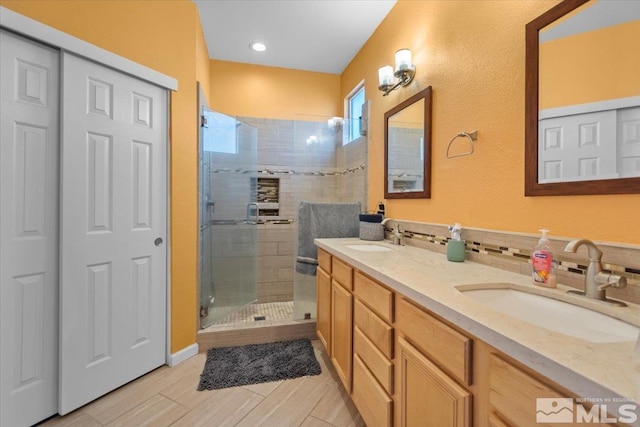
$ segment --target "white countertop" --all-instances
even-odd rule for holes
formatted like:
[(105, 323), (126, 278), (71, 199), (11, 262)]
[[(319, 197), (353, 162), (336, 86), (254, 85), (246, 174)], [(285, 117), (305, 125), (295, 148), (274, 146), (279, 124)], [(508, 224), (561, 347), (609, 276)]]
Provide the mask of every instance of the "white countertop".
[[(497, 283), (512, 283), (538, 290), (543, 289), (531, 284), (531, 277), (468, 261), (459, 263), (447, 261), (446, 255), (410, 246), (394, 246), (389, 241), (369, 242), (354, 238), (341, 239), (315, 239), (316, 245), (452, 323), (469, 334), (487, 343), (571, 391), (581, 398), (619, 398), (640, 400), (640, 356), (636, 349), (636, 341), (609, 343), (593, 343), (542, 328), (495, 311), (466, 296), (453, 287), (457, 285)], [(625, 308), (612, 307), (608, 304), (596, 301), (588, 302), (604, 309), (597, 310), (640, 327), (640, 306), (630, 304)], [(372, 244), (388, 246), (393, 251), (375, 252), (365, 252), (345, 247), (354, 244)], [(569, 287), (559, 284), (557, 289), (547, 291), (565, 295)]]

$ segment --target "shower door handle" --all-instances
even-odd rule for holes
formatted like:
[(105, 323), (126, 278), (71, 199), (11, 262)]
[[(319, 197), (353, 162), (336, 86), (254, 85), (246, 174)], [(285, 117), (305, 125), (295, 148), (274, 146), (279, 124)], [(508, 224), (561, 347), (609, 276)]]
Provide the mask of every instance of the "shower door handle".
[[(259, 215), (259, 207), (258, 203), (249, 203), (247, 206), (247, 215), (246, 222), (250, 224), (256, 224), (258, 223)], [(255, 207), (255, 221), (251, 221), (251, 206)]]

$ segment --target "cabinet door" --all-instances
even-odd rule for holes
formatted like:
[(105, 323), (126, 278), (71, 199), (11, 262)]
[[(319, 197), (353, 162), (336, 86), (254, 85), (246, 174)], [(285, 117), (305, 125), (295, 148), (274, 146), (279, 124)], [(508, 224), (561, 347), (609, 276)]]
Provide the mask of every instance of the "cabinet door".
[(328, 353), (330, 352), (331, 338), (331, 277), (322, 268), (318, 267), (317, 270), (317, 335), (324, 346)]
[(399, 353), (397, 362), (399, 367), (398, 382), (398, 406), (400, 426), (407, 427), (415, 426), (424, 427), (467, 427), (471, 425), (471, 393), (460, 386), (426, 357), (410, 344), (402, 338), (399, 338)]
[(351, 393), (352, 367), (352, 332), (353, 310), (353, 295), (333, 279), (332, 284), (331, 313), (332, 313), (331, 330), (331, 355), (332, 361), (340, 378), (344, 385), (347, 392)]

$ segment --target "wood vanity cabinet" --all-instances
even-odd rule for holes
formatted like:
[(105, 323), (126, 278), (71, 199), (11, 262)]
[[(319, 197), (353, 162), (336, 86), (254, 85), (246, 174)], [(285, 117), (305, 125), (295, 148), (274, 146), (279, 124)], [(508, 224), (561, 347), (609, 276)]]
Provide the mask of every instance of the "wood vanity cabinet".
[(316, 283), (317, 300), (317, 314), (316, 319), (317, 331), (317, 335), (328, 353), (331, 347), (331, 257), (328, 253), (318, 248), (318, 263)]
[(354, 346), (353, 350), (354, 366), (352, 394), (352, 398), (362, 417), (368, 427), (393, 427), (394, 360), (394, 334), (393, 330), (394, 310), (394, 293), (379, 283), (357, 270), (354, 274)]
[[(536, 421), (537, 410), (536, 398), (569, 398), (570, 394), (559, 390), (556, 385), (547, 378), (541, 376), (511, 361), (505, 356), (494, 351), (489, 354), (489, 376), (488, 397), (489, 407), (488, 422), (490, 427), (533, 427), (541, 425)], [(542, 425), (553, 427), (584, 426), (584, 422), (579, 423), (563, 422), (554, 423), (547, 419)], [(614, 426), (617, 424), (609, 424), (589, 422), (589, 426)], [(548, 408), (551, 412), (554, 408)]]
[(393, 426), (394, 350), (393, 320), (394, 302), (394, 293), (374, 280), (361, 273), (342, 261), (319, 248), (318, 252), (317, 287), (317, 334), (324, 346), (345, 388), (350, 394), (368, 427)]
[(471, 354), (472, 340), (439, 320), (426, 311), (416, 306), (404, 298), (398, 298), (396, 311), (397, 319), (397, 367), (396, 422), (398, 426), (443, 427), (467, 427), (472, 425), (472, 393), (468, 388), (471, 384)]
[(353, 293), (353, 269), (347, 264), (329, 254), (325, 251), (318, 249), (317, 288), (317, 335), (323, 344), (346, 390), (351, 393), (353, 353)]
[(352, 369), (352, 334), (353, 312), (353, 295), (338, 282), (334, 279), (332, 283), (331, 314), (331, 360), (347, 392), (351, 393)]
[[(368, 427), (470, 427), (536, 427), (536, 399), (541, 397), (552, 398), (575, 397), (554, 382), (517, 362), (486, 343), (475, 338), (399, 293), (395, 292), (320, 248), (318, 252), (317, 296), (318, 300), (317, 335), (325, 347), (340, 378)], [(571, 422), (557, 425), (572, 426)]]
[(332, 256), (331, 261), (332, 276), (331, 317), (331, 360), (347, 392), (351, 393), (352, 377), (352, 367), (353, 357), (352, 353), (353, 319), (353, 270), (349, 265)]

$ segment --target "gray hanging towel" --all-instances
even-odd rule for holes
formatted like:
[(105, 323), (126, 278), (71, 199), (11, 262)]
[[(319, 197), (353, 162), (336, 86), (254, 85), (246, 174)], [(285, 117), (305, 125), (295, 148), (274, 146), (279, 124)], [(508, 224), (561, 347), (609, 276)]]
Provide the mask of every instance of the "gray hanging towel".
[(317, 248), (314, 243), (315, 238), (342, 238), (359, 236), (359, 225), (360, 203), (323, 203), (301, 202), (298, 214), (298, 252), (295, 268), (297, 272), (308, 275), (316, 275), (317, 257)]

